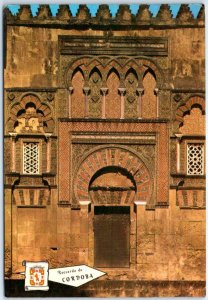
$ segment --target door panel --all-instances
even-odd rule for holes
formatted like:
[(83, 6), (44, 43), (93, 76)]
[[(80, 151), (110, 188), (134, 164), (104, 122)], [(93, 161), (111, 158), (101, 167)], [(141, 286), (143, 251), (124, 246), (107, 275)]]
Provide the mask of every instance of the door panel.
[(130, 207), (111, 207), (99, 206), (95, 207), (94, 216), (94, 240), (95, 245), (94, 258), (95, 266), (100, 267), (129, 267), (130, 253), (129, 247), (130, 225)]

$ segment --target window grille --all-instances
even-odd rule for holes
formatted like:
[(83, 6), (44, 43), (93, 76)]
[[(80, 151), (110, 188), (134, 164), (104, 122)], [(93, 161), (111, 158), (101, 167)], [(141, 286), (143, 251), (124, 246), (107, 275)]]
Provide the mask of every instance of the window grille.
[(204, 173), (204, 146), (203, 144), (199, 144), (191, 143), (187, 145), (187, 174), (190, 175), (203, 175)]
[(39, 143), (31, 142), (25, 142), (23, 146), (23, 173), (26, 174), (39, 174)]

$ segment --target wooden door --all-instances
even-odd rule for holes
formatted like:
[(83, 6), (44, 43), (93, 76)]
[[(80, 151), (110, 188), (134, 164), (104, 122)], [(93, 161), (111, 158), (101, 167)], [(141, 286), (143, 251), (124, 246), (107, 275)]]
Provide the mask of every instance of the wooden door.
[(100, 206), (96, 206), (94, 212), (94, 243), (95, 247), (94, 250), (94, 265), (98, 267), (129, 267), (130, 255), (130, 238), (130, 207)]

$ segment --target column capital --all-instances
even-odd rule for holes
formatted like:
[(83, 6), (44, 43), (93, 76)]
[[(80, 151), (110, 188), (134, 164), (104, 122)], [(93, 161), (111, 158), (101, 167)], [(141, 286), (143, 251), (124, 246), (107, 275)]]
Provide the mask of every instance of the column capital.
[(134, 204), (137, 206), (142, 205), (140, 206), (144, 206), (148, 203), (145, 201), (134, 201)]
[(174, 135), (178, 138), (176, 139), (182, 140), (180, 139), (184, 136), (182, 135), (184, 134), (178, 133)]
[(90, 87), (85, 86), (84, 88), (83, 86), (83, 90), (86, 96), (89, 95), (90, 91)]
[(154, 89), (155, 96), (156, 95), (158, 95), (160, 91), (157, 87)]
[(89, 206), (91, 203), (91, 201), (87, 201), (83, 200), (84, 201), (79, 201), (80, 206)]
[(101, 87), (100, 89), (103, 95), (106, 95), (107, 91), (108, 93), (108, 88), (106, 87)]
[(74, 88), (71, 86), (67, 88), (69, 89), (68, 90), (70, 94), (73, 92)]
[(13, 141), (14, 140), (15, 141), (18, 134), (18, 133), (9, 132), (9, 134)]
[(46, 140), (49, 140), (50, 136), (51, 138), (52, 133), (45, 133)]
[(141, 96), (144, 91), (144, 88), (137, 88), (136, 90), (140, 96)]
[(122, 96), (125, 94), (126, 90), (126, 88), (124, 87), (119, 87), (118, 89)]

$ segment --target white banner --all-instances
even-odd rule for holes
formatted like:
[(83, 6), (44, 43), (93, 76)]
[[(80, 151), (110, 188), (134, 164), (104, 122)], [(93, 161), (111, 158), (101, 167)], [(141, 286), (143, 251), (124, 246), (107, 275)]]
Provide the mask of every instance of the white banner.
[(76, 287), (80, 286), (86, 283), (107, 274), (103, 272), (87, 266), (85, 265), (78, 265), (80, 266), (65, 267), (63, 268), (49, 269), (49, 280), (52, 281), (59, 283)]

